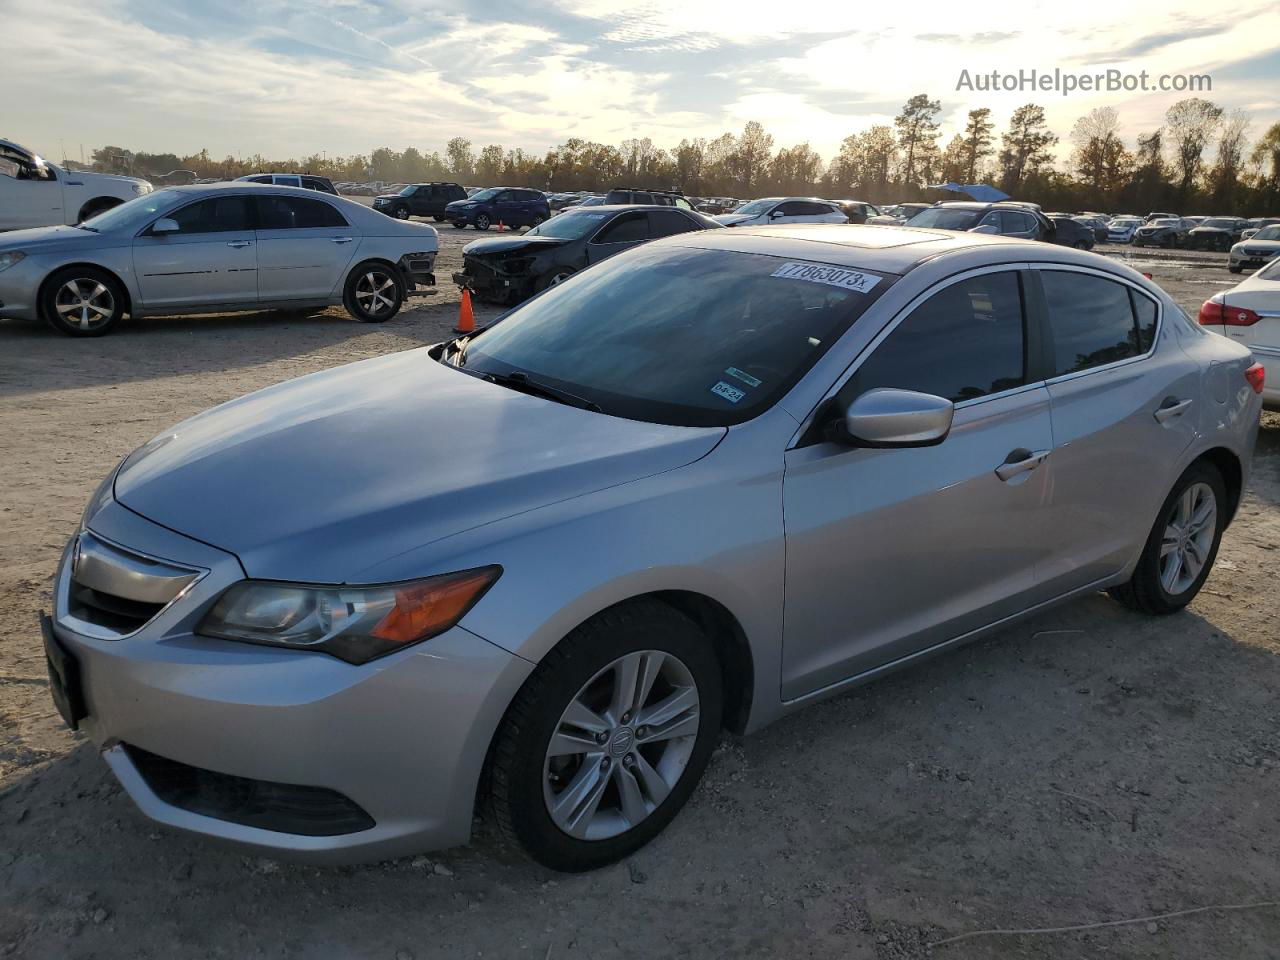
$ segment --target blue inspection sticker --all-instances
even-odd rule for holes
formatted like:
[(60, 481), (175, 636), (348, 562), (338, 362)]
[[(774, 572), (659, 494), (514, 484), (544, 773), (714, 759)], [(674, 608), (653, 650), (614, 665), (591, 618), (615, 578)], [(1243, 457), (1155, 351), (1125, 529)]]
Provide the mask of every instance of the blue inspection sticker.
[(711, 392), (735, 404), (745, 397), (745, 391), (739, 389), (720, 380), (711, 388)]

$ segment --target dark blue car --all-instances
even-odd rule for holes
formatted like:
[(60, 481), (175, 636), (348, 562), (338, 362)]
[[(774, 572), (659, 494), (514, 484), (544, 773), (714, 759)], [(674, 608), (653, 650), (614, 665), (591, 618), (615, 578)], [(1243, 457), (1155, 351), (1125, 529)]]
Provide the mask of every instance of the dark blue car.
[(488, 230), (491, 225), (500, 223), (507, 227), (536, 226), (549, 218), (551, 213), (547, 198), (539, 191), (525, 188), (495, 187), (482, 190), (466, 199), (449, 203), (445, 209), (445, 215), (458, 229), (472, 224), (477, 230)]

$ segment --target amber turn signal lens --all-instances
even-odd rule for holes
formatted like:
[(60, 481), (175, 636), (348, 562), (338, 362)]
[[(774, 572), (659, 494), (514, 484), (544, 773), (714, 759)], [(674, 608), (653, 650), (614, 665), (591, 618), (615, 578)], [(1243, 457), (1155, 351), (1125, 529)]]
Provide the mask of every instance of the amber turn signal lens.
[(395, 589), (395, 607), (370, 631), (370, 635), (397, 644), (407, 644), (444, 631), (456, 624), (497, 579), (501, 571), (500, 567), (487, 567), (409, 584)]

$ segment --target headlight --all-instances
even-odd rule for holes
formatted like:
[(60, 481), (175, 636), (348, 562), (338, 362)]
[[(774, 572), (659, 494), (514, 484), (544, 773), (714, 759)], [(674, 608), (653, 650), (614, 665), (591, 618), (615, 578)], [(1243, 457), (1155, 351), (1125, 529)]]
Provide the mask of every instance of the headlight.
[(245, 581), (228, 588), (196, 629), (198, 634), (230, 640), (325, 652), (350, 663), (361, 664), (433, 637), (455, 626), (502, 574), (501, 566), (491, 566), (385, 586), (313, 586), (261, 581)]
[(18, 251), (8, 251), (10, 252), (0, 253), (0, 271), (5, 270), (15, 265), (25, 258), (25, 253)]

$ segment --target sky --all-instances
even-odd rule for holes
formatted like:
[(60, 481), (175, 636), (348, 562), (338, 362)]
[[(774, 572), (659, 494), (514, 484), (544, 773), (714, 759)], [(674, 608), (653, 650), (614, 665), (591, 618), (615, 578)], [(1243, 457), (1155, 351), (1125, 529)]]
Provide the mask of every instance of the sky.
[(997, 3), (988, 0), (863, 4), (842, 0), (790, 4), (757, 0), (453, 0), (259, 0), (249, 3), (188, 0), (0, 0), (0, 61), (5, 64), (6, 94), (0, 104), (0, 133), (56, 160), (110, 143), (136, 150), (288, 157), (364, 154), (379, 146), (441, 150), (452, 136), (540, 152), (572, 136), (611, 143), (646, 135), (665, 148), (685, 137), (712, 137), (758, 119), (781, 146), (805, 141), (829, 159), (844, 137), (876, 123), (889, 123), (909, 96), (923, 92), (941, 101), (944, 145), (972, 107), (990, 106), (1000, 129), (1015, 106), (1040, 102), (1064, 143), (1075, 119), (1098, 105), (1117, 108), (1127, 142), (1157, 126), (1179, 93), (972, 92), (956, 89), (960, 75), (1035, 69), (1093, 74), (1103, 70), (1212, 76), (1209, 100), (1250, 113), (1254, 137), (1280, 118), (1280, 8), (1271, 3), (1152, 0)]

